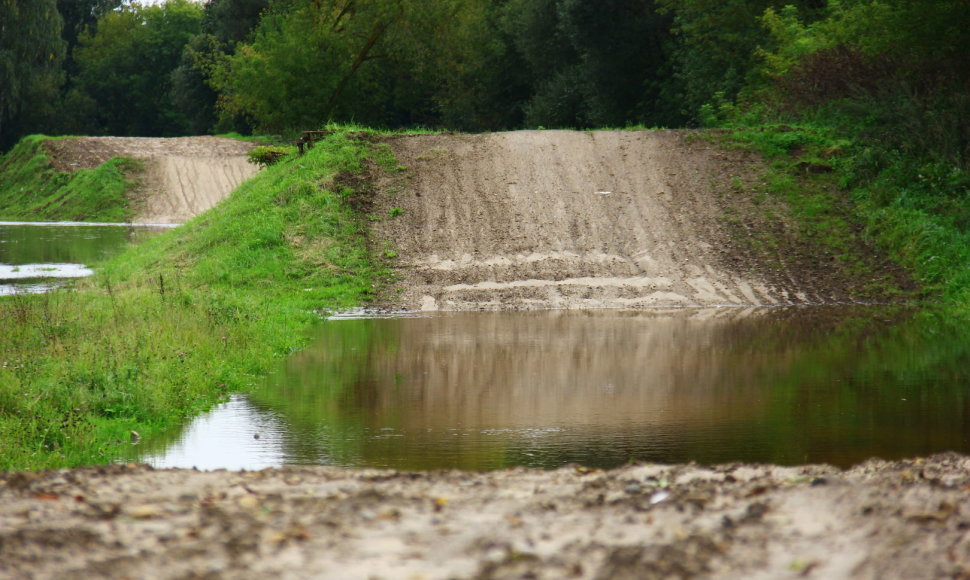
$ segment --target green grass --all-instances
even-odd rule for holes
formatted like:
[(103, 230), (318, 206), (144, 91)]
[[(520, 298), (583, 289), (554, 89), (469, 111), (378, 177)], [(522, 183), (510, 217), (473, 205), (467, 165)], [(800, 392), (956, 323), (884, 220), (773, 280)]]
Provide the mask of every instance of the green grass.
[(353, 174), (363, 171), (367, 160), (394, 167), (387, 149), (339, 131), (302, 156), (286, 160), (260, 172), (214, 209), (184, 225), (138, 246), (103, 266), (95, 277), (79, 283), (75, 290), (0, 299), (0, 403), (0, 470), (40, 469), (107, 462), (130, 455), (129, 431), (138, 431), (143, 438), (170, 432), (233, 392), (250, 390), (276, 360), (301, 348), (320, 310), (348, 307), (366, 302), (383, 275), (367, 254), (364, 228), (354, 208)]
[(129, 222), (133, 214), (128, 202), (129, 193), (137, 184), (135, 177), (142, 169), (141, 162), (126, 158), (114, 158), (93, 169), (85, 169), (70, 173), (59, 171), (52, 166), (43, 146), (48, 137), (33, 135), (25, 138), (14, 148), (0, 158), (0, 220), (20, 220), (43, 221), (59, 220), (117, 222)]
[[(736, 240), (752, 251), (762, 254), (762, 260), (771, 265), (774, 256), (785, 256), (785, 261), (853, 281), (855, 298), (864, 301), (910, 298), (917, 296), (896, 265), (896, 272), (886, 271), (887, 260), (878, 254), (888, 252), (866, 229), (866, 218), (840, 185), (848, 162), (846, 158), (849, 142), (837, 139), (829, 132), (815, 128), (783, 126), (735, 127), (729, 130), (700, 133), (693, 137), (712, 141), (723, 147), (744, 149), (760, 153), (768, 164), (754, 181), (737, 177), (731, 183), (732, 194), (746, 196), (753, 207), (759, 208), (761, 225), (752, 232), (744, 228), (740, 220), (730, 215), (725, 216), (725, 223), (736, 231)], [(925, 285), (918, 292), (932, 293)], [(793, 231), (778, 224), (788, 223)]]
[[(961, 118), (959, 105), (925, 110), (897, 109), (908, 100), (875, 100), (870, 102), (836, 101), (797, 113), (785, 113), (747, 104), (744, 109), (729, 107), (712, 116), (710, 124), (724, 127), (734, 140), (764, 153), (791, 175), (797, 163), (830, 165), (832, 173), (823, 175), (833, 199), (863, 236), (907, 270), (928, 296), (940, 301), (957, 316), (970, 316), (970, 174), (965, 157), (953, 154), (963, 124), (948, 121)], [(788, 125), (766, 125), (766, 120), (784, 120)]]

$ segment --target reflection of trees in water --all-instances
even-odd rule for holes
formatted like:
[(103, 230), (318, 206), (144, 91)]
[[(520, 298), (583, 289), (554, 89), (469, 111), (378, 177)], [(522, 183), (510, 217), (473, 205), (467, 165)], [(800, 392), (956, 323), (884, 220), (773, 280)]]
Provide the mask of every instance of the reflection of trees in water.
[[(336, 456), (341, 463), (396, 463), (399, 457), (463, 456), (470, 467), (497, 467), (506, 462), (553, 466), (569, 460), (606, 466), (631, 459), (724, 461), (735, 459), (790, 462), (825, 460), (840, 462), (866, 449), (925, 449), (927, 441), (935, 445), (959, 444), (966, 424), (962, 410), (966, 377), (953, 361), (967, 362), (966, 334), (941, 340), (938, 326), (929, 321), (895, 324), (895, 313), (884, 309), (804, 308), (749, 312), (733, 309), (649, 313), (619, 311), (482, 313), (407, 319), (327, 322), (316, 345), (290, 359), (279, 376), (254, 397), (281, 411), (293, 430), (292, 454), (303, 458)], [(957, 384), (942, 395), (913, 379), (931, 372), (953, 377)], [(906, 389), (921, 391), (919, 411), (898, 403)], [(911, 446), (901, 445), (890, 436), (894, 423), (910, 435)], [(522, 434), (531, 427), (562, 427), (533, 440)], [(482, 437), (483, 430), (497, 430), (501, 433)]]

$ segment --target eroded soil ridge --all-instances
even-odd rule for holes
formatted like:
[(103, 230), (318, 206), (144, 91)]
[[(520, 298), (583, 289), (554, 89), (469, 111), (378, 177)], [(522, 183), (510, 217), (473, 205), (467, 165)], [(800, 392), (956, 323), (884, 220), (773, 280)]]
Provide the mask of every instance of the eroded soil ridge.
[[(816, 272), (792, 265), (783, 251), (770, 256), (749, 256), (729, 227), (725, 216), (742, 208), (741, 220), (765, 221), (766, 211), (727, 195), (731, 180), (751, 179), (753, 164), (742, 153), (722, 151), (681, 131), (520, 131), (477, 135), (429, 135), (392, 138), (388, 141), (403, 169), (380, 178), (373, 214), (382, 220), (372, 225), (377, 250), (395, 256), (401, 285), (387, 300), (400, 307), (434, 310), (692, 306), (751, 306), (853, 302), (852, 281), (834, 280), (820, 267)], [(776, 223), (770, 226), (783, 233), (788, 224)]]
[(231, 139), (214, 137), (149, 138), (136, 137), (84, 137), (46, 141), (46, 148), (55, 167), (65, 171), (95, 167), (113, 157), (127, 157), (144, 160), (146, 170), (139, 177), (139, 186), (133, 201), (136, 222), (167, 224), (183, 222), (211, 208), (227, 196), (244, 180), (256, 173), (257, 167), (247, 162), (247, 154), (256, 144)]

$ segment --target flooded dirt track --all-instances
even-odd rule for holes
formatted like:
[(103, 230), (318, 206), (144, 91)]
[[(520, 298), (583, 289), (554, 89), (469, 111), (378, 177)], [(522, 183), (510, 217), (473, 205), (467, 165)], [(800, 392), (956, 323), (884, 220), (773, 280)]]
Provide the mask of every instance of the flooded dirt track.
[[(517, 467), (493, 471), (403, 471), (325, 467), (287, 467), (253, 471), (154, 470), (146, 465), (115, 465), (48, 472), (0, 474), (0, 578), (466, 579), (841, 578), (878, 579), (970, 578), (970, 457), (947, 454), (893, 462), (872, 460), (843, 471), (833, 466), (633, 464), (606, 471), (566, 464), (551, 472)], [(399, 280), (384, 296), (385, 305), (426, 310), (490, 310), (801, 305), (853, 302), (859, 281), (840, 276), (829, 257), (791, 251), (790, 227), (770, 199), (754, 208), (755, 169), (742, 153), (725, 153), (676, 131), (525, 132), (484, 135), (428, 135), (387, 139), (403, 170), (377, 174), (363, 205), (372, 218), (371, 248), (392, 260)], [(413, 355), (415, 373), (377, 365), (374, 377), (389, 376), (397, 386), (477, 417), (463, 380), (435, 384), (424, 379), (444, 357), (432, 341)], [(689, 357), (658, 360), (647, 339), (628, 356), (657, 366), (671, 387), (656, 397), (622, 398), (690, 411), (689, 389), (707, 369), (703, 344)], [(235, 174), (200, 160), (199, 153), (166, 151), (156, 173), (229, 183)], [(507, 408), (496, 416), (514, 425), (530, 421), (520, 402), (543, 384), (510, 382), (507, 398), (488, 396)], [(580, 340), (559, 365), (546, 374), (577, 375), (600, 368), (570, 354), (585, 352)], [(767, 227), (781, 243), (752, 252), (738, 237)], [(198, 199), (180, 187), (164, 186), (168, 202), (199, 208)], [(564, 396), (559, 408), (567, 415), (588, 411), (591, 405)], [(394, 347), (369, 349), (383, 362), (396, 360)], [(372, 408), (395, 410), (394, 400), (374, 395)], [(332, 370), (355, 385), (363, 377), (337, 365)], [(468, 367), (471, 377), (489, 373), (486, 362)], [(478, 335), (466, 338), (473, 354), (480, 352)], [(136, 147), (151, 150), (165, 140), (147, 140)], [(146, 157), (118, 148), (105, 154)], [(626, 364), (611, 358), (601, 371)], [(215, 157), (239, 159), (244, 150)], [(147, 219), (162, 222), (166, 209)], [(443, 374), (456, 365), (440, 364)]]
[(404, 307), (440, 310), (692, 306), (741, 306), (848, 302), (861, 281), (835, 278), (830, 263), (797, 264), (784, 246), (755, 255), (737, 239), (742, 228), (771, 228), (773, 244), (793, 234), (771, 201), (752, 205), (753, 190), (733, 191), (731, 186), (754, 179), (756, 166), (743, 153), (722, 151), (682, 131), (518, 131), (481, 135), (431, 135), (394, 138), (388, 141), (404, 171), (385, 176), (379, 184), (375, 216), (400, 215), (373, 225), (375, 244), (385, 244), (396, 253), (403, 288), (388, 300)]
[(965, 579), (970, 572), (970, 505), (965, 500), (970, 481), (970, 457), (943, 455), (921, 460), (890, 463), (873, 461), (843, 472), (827, 466), (783, 467), (735, 464), (712, 467), (633, 465), (606, 472), (568, 466), (550, 472), (520, 469), (492, 472), (406, 472), (299, 467), (249, 472), (154, 471), (144, 466), (111, 466), (59, 472), (0, 474), (0, 578), (281, 578), (370, 579), (531, 578), (552, 579), (755, 578)]

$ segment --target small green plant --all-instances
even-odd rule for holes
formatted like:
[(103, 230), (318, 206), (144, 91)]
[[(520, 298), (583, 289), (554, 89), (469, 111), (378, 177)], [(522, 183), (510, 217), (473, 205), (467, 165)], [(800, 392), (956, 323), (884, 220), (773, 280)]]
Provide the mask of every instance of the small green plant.
[(393, 218), (394, 217), (398, 217), (404, 214), (404, 210), (396, 207), (389, 210), (388, 215)]

